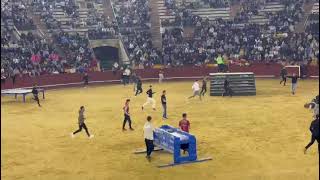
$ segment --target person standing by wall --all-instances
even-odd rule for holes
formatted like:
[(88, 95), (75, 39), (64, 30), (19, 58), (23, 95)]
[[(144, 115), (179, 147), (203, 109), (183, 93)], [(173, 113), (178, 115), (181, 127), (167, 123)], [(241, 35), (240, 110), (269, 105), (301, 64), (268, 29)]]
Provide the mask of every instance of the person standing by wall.
[(219, 54), (216, 60), (218, 67), (218, 72), (224, 72), (224, 61), (222, 56), (220, 55), (222, 54)]
[(167, 105), (166, 94), (166, 90), (163, 90), (162, 96), (161, 97), (161, 101), (163, 109), (163, 116), (162, 114), (163, 119), (168, 119), (167, 114)]
[(84, 84), (84, 88), (86, 88), (88, 85), (89, 78), (88, 73), (85, 73), (83, 77)]
[(133, 70), (131, 77), (132, 83), (133, 81), (133, 88), (134, 86), (133, 91), (136, 92), (137, 86), (137, 80), (138, 78), (135, 72)]
[(153, 138), (153, 128), (154, 130), (152, 123), (151, 124), (152, 117), (150, 116), (147, 117), (147, 121), (144, 125), (144, 134), (146, 149), (147, 154), (146, 157), (148, 160), (149, 162), (151, 159), (151, 154), (154, 149)]
[(164, 73), (161, 69), (159, 72), (159, 83), (162, 83), (164, 79)]

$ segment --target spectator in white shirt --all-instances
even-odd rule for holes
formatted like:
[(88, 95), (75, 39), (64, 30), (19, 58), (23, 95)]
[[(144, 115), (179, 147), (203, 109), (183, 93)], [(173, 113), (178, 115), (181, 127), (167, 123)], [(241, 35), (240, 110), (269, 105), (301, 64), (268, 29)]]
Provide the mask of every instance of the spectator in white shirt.
[(152, 117), (150, 116), (147, 117), (147, 121), (144, 125), (144, 135), (146, 147), (147, 154), (146, 158), (150, 161), (151, 157), (152, 156), (150, 156), (153, 150), (154, 150), (153, 137), (153, 128), (154, 130), (152, 123), (151, 124)]
[(193, 85), (192, 87), (193, 93), (193, 95), (189, 97), (189, 99), (195, 97), (195, 96), (199, 96), (200, 100), (201, 100), (200, 92), (198, 91), (200, 91), (200, 87), (198, 81), (199, 80), (196, 80)]

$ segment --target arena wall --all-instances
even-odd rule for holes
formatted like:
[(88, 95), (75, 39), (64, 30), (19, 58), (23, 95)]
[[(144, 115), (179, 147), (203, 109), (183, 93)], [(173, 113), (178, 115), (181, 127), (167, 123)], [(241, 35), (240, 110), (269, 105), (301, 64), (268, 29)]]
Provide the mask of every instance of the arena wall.
[[(61, 74), (45, 75), (34, 77), (30, 77), (26, 75), (16, 78), (16, 83), (14, 88), (30, 87), (34, 84), (37, 84), (39, 86), (47, 88), (54, 88), (72, 86), (78, 86), (82, 84), (82, 75), (78, 73), (72, 74)], [(199, 78), (210, 73), (217, 72), (217, 67), (181, 67), (179, 68), (170, 68), (164, 69), (165, 78), (169, 80), (181, 80)], [(253, 64), (247, 67), (242, 67), (235, 65), (229, 66), (230, 72), (254, 72), (256, 77), (274, 78), (279, 76), (281, 65), (277, 64), (265, 65), (267, 64)], [(114, 75), (111, 70), (104, 72), (89, 72), (89, 82), (97, 84), (100, 83), (119, 83), (122, 73), (118, 72)], [(139, 69), (134, 71), (145, 80), (154, 80), (158, 78), (159, 69)], [(319, 66), (307, 66), (307, 76), (312, 77), (319, 78)], [(13, 88), (12, 81), (9, 77), (4, 84), (1, 84), (1, 89), (8, 89)]]

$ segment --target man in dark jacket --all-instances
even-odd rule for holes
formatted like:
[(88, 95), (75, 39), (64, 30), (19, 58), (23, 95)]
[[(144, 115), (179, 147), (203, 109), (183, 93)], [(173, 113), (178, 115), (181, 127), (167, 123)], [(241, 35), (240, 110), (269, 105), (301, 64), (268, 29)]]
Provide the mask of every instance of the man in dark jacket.
[(232, 94), (232, 89), (230, 88), (230, 84), (228, 80), (229, 79), (225, 79), (224, 84), (224, 91), (222, 95), (222, 96), (229, 95), (231, 98), (232, 96), (233, 92)]
[(285, 86), (286, 85), (287, 71), (285, 67), (284, 66), (281, 70), (280, 75), (282, 79), (280, 82), (281, 85), (282, 83), (283, 82), (285, 83), (283, 85)]
[(304, 152), (305, 154), (307, 150), (315, 141), (316, 139), (318, 143), (318, 153), (320, 152), (320, 148), (319, 143), (320, 139), (319, 130), (320, 132), (319, 128), (320, 124), (319, 123), (319, 115), (317, 115), (315, 120), (313, 120), (311, 124), (309, 130), (310, 128), (311, 134), (312, 132), (311, 140), (307, 146), (305, 147)]
[(142, 82), (140, 77), (137, 77), (136, 84), (136, 92), (135, 96), (136, 96), (141, 93), (143, 92), (142, 87)]
[(39, 107), (41, 107), (38, 95), (39, 93), (36, 85), (34, 85), (32, 89), (32, 93), (34, 97), (33, 99), (36, 101), (37, 101)]

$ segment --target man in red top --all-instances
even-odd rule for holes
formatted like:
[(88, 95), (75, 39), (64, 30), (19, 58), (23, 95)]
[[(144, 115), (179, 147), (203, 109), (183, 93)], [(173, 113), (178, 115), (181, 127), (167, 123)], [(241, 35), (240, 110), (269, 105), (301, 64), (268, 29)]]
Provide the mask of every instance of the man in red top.
[(185, 113), (182, 114), (183, 119), (180, 121), (179, 122), (179, 126), (182, 131), (190, 133), (189, 132), (190, 126), (190, 122), (185, 118), (187, 118), (187, 114)]
[[(183, 119), (180, 121), (179, 122), (179, 126), (182, 131), (189, 133), (190, 126), (190, 122), (187, 119), (187, 114), (185, 113), (182, 114)], [(181, 149), (183, 149), (183, 153), (185, 154), (185, 153), (188, 149), (188, 144), (181, 144)]]

